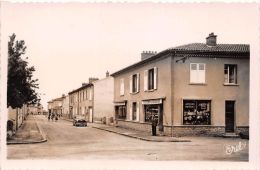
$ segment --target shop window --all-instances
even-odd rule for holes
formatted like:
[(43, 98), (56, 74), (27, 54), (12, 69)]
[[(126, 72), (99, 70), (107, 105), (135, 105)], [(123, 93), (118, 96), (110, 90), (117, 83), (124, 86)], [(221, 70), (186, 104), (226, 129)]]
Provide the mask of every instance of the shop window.
[(183, 124), (186, 125), (210, 125), (211, 123), (211, 101), (209, 100), (184, 100), (183, 103)]
[(190, 83), (205, 83), (205, 64), (203, 63), (191, 63), (190, 66)]
[(237, 84), (237, 65), (225, 64), (224, 67), (224, 83), (227, 84)]
[(150, 122), (152, 121), (152, 117), (153, 115), (158, 118), (159, 113), (159, 109), (160, 109), (159, 105), (144, 105), (145, 115), (145, 122)]
[(116, 118), (119, 119), (126, 119), (126, 106), (125, 105), (123, 106), (116, 106)]

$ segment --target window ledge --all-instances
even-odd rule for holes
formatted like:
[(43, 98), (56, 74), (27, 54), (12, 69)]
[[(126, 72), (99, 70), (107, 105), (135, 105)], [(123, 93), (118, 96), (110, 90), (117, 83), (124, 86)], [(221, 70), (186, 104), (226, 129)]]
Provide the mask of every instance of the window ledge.
[(205, 83), (189, 83), (189, 85), (208, 85)]
[(130, 94), (134, 95), (139, 93), (139, 90), (138, 92), (134, 92), (130, 93)]
[(153, 89), (149, 90), (144, 91), (146, 92), (152, 92), (158, 90), (156, 89)]
[(235, 84), (227, 83), (222, 84), (225, 86), (239, 86), (239, 84)]

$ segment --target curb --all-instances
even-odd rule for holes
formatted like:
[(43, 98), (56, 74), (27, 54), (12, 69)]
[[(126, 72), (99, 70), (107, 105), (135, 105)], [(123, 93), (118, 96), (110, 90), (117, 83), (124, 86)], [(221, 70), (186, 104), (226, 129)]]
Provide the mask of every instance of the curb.
[[(36, 126), (37, 126), (41, 135), (43, 139), (42, 140), (32, 141), (10, 141), (8, 142), (7, 140), (7, 145), (22, 144), (35, 144), (40, 143), (47, 142), (46, 134), (45, 134), (42, 129), (38, 124), (36, 120), (35, 123), (36, 121)], [(33, 115), (33, 117), (35, 121), (35, 117)]]
[(118, 134), (132, 138), (133, 138), (145, 141), (156, 142), (191, 142), (191, 140), (175, 140), (165, 141), (159, 140), (149, 139), (137, 136), (129, 135), (122, 133), (111, 130), (101, 128), (92, 126), (92, 128), (95, 128), (101, 130), (107, 131), (109, 132)]

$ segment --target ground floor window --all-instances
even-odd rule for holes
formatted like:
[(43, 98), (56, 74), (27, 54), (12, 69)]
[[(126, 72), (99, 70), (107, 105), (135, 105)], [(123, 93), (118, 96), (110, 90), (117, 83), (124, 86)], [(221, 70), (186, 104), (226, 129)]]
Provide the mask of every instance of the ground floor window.
[(136, 120), (137, 107), (137, 103), (135, 102), (133, 102), (132, 105), (132, 120)]
[(210, 125), (211, 123), (211, 101), (209, 100), (183, 100), (183, 124), (188, 125)]
[(126, 119), (126, 112), (127, 114), (126, 110), (126, 106), (124, 105), (120, 106), (116, 106), (115, 108), (116, 118), (119, 119)]
[(156, 105), (158, 104), (154, 105), (144, 105), (145, 117), (145, 122), (152, 122), (152, 119), (151, 119), (153, 115), (158, 119), (160, 110), (160, 105)]

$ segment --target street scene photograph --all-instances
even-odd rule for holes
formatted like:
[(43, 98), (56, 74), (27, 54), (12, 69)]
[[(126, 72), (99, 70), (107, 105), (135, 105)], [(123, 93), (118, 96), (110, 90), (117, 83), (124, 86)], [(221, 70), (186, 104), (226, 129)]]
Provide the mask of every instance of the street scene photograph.
[(6, 141), (6, 160), (97, 160), (156, 161), (196, 161), (249, 163), (249, 144), (252, 139), (250, 119), (250, 84), (251, 60), (257, 57), (252, 50), (259, 31), (255, 26), (258, 22), (257, 6), (250, 4), (229, 4), (221, 3), (213, 4), (127, 3), (6, 3), (1, 3), (2, 15), (1, 34), (2, 54), (6, 54), (6, 86), (7, 95), (6, 99), (7, 115), (3, 117), (6, 127), (4, 137)]

